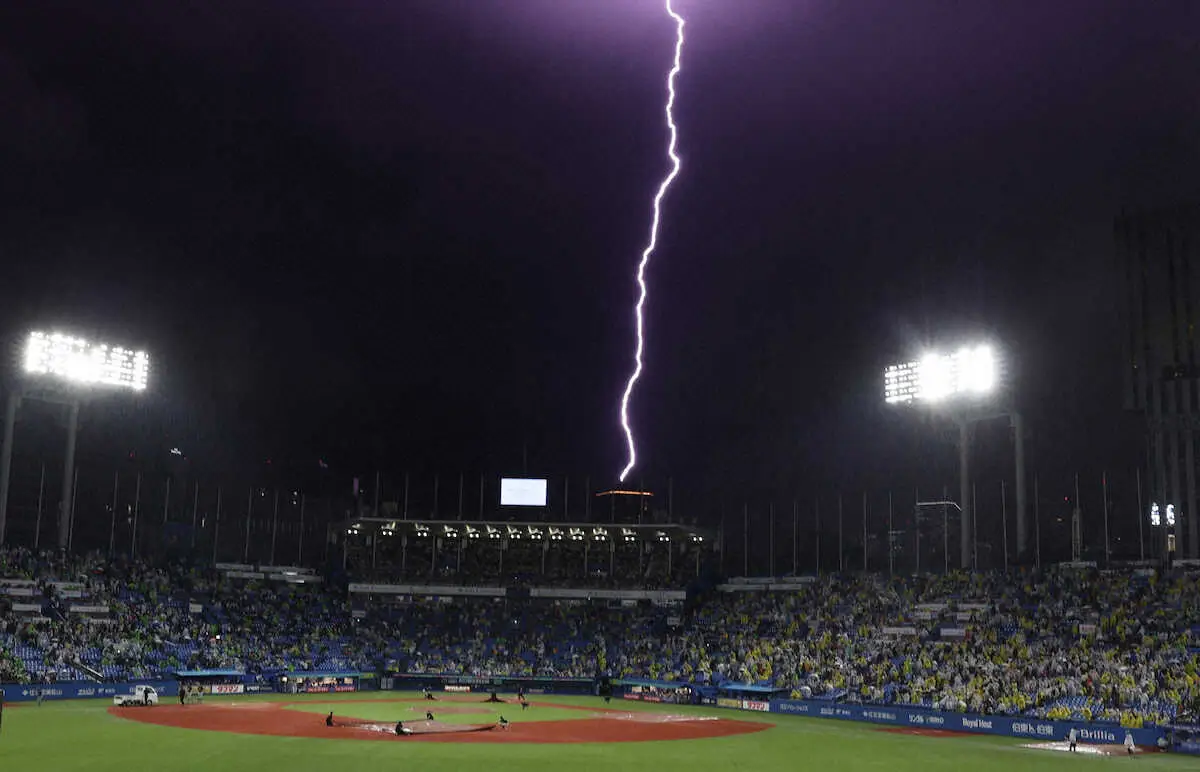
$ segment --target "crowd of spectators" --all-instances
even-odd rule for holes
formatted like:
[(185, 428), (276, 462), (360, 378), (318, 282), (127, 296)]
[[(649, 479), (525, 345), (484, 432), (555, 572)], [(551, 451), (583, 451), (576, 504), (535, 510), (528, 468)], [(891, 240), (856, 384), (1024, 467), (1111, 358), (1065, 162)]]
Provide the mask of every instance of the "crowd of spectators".
[(447, 673), (476, 676), (504, 675), (572, 678), (592, 678), (607, 670), (612, 649), (638, 641), (658, 641), (666, 631), (666, 618), (661, 608), (614, 608), (584, 603), (529, 601), (502, 603), (484, 600), (449, 605), (431, 602), (412, 605), (400, 613), (389, 614), (385, 632), (390, 639), (408, 642), (400, 653), (403, 671), (414, 673)]
[[(0, 579), (33, 580), (42, 612), (30, 615), (4, 614), (0, 622), (0, 682), (101, 677), (116, 680), (159, 676), (181, 669), (232, 669), (257, 675), (294, 671), (383, 671), (487, 676), (618, 677), (688, 682), (716, 687), (738, 682), (770, 686), (797, 698), (933, 707), (945, 710), (1110, 721), (1132, 726), (1173, 719), (1179, 711), (1194, 711), (1200, 694), (1200, 581), (1180, 574), (1065, 570), (1013, 575), (966, 573), (921, 577), (829, 576), (798, 583), (788, 591), (694, 592), (683, 606), (518, 598), (407, 598), (366, 604), (340, 587), (234, 580), (207, 568), (106, 560), (97, 555), (66, 558), (20, 550), (0, 550)], [(91, 606), (107, 609), (102, 615), (73, 613), (63, 591)]]
[(434, 584), (458, 584), (502, 586), (526, 585), (545, 587), (590, 587), (598, 589), (661, 589), (686, 586), (697, 579), (704, 561), (696, 560), (694, 554), (674, 561), (668, 560), (666, 548), (645, 551), (623, 544), (604, 545), (585, 554), (584, 548), (573, 542), (557, 542), (552, 550), (542, 550), (545, 542), (535, 541), (508, 544), (502, 554), (489, 540), (481, 540), (461, 549), (450, 549), (434, 552), (426, 545), (409, 549), (402, 560), (394, 554), (370, 554), (350, 559), (349, 568), (357, 576), (374, 583)]
[[(35, 556), (25, 550), (0, 550), (0, 580), (35, 580), (33, 596), (12, 598), (40, 611), (22, 615), (6, 612), (0, 622), (0, 682), (21, 682), (82, 679), (92, 677), (119, 680), (156, 677), (182, 669), (224, 668), (255, 672), (273, 668), (344, 669), (353, 660), (368, 661), (352, 632), (353, 621), (347, 601), (327, 592), (231, 581), (210, 568), (188, 567), (176, 564), (155, 568), (139, 561), (107, 560), (96, 554), (63, 560), (46, 553)], [(104, 611), (71, 612), (72, 606)]]
[(984, 713), (1101, 719), (1133, 725), (1172, 718), (1180, 707), (1191, 709), (1200, 697), (1200, 662), (1194, 636), (1200, 629), (1200, 585), (1194, 577), (1067, 571), (1017, 578), (996, 574), (965, 574), (892, 580), (858, 577), (827, 578), (790, 593), (732, 593), (718, 596), (698, 611), (675, 677), (685, 680), (755, 682), (788, 689), (794, 697), (823, 698), (874, 704), (895, 704)]

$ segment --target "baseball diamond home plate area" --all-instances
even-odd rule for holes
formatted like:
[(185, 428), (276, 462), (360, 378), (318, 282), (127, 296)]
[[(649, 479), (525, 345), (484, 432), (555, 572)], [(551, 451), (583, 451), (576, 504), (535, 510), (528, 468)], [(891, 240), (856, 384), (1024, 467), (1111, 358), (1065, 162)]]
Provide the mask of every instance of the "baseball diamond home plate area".
[[(255, 735), (330, 739), (411, 742), (504, 743), (614, 743), (719, 738), (761, 732), (774, 724), (706, 716), (632, 712), (547, 703), (530, 704), (538, 713), (550, 709), (558, 719), (543, 721), (512, 704), (502, 708), (511, 714), (510, 721), (502, 725), (493, 706), (463, 701), (375, 700), (342, 700), (326, 707), (334, 712), (332, 727), (311, 702), (234, 702), (209, 705), (161, 706), (151, 709), (110, 707), (108, 712), (123, 719), (161, 726)], [(438, 720), (437, 716), (466, 718), (467, 722)], [(426, 710), (434, 712), (434, 720), (427, 719)], [(403, 734), (395, 731), (398, 721), (403, 727)]]

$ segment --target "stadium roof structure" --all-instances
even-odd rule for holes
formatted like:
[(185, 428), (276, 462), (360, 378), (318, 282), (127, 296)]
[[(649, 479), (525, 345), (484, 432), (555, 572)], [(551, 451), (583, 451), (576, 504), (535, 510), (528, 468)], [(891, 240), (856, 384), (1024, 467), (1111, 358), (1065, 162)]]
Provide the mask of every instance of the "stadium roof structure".
[(405, 520), (365, 517), (346, 521), (343, 526), (347, 535), (378, 534), (384, 537), (407, 536), (420, 539), (434, 537), (453, 539), (570, 542), (666, 542), (709, 543), (713, 540), (704, 530), (691, 525), (675, 524), (621, 524), (570, 522), (426, 520), (414, 519)]

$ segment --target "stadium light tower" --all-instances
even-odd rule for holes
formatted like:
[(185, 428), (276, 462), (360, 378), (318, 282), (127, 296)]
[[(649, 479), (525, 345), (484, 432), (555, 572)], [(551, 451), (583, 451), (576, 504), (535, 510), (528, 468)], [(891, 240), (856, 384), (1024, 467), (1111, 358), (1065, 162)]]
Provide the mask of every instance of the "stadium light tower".
[(70, 535), (75, 453), (80, 405), (82, 401), (97, 394), (123, 390), (141, 392), (147, 388), (149, 375), (149, 358), (146, 352), (93, 342), (63, 333), (34, 331), (29, 334), (21, 355), (21, 377), (10, 391), (6, 404), (3, 443), (0, 447), (0, 545), (4, 544), (16, 418), (21, 402), (28, 399), (64, 405), (67, 409), (67, 434), (61, 504), (59, 511), (58, 545), (60, 549), (67, 549)]
[(972, 531), (974, 511), (971, 481), (971, 439), (974, 426), (981, 421), (1003, 416), (1009, 418), (1015, 432), (1017, 535), (1017, 554), (1024, 555), (1027, 548), (1024, 448), (1024, 425), (1019, 412), (1009, 407), (1001, 374), (1001, 363), (991, 345), (962, 346), (950, 353), (930, 352), (915, 361), (888, 366), (884, 373), (884, 397), (888, 404), (920, 407), (953, 420), (959, 428), (958, 444), (960, 465), (961, 565), (967, 569), (974, 568)]

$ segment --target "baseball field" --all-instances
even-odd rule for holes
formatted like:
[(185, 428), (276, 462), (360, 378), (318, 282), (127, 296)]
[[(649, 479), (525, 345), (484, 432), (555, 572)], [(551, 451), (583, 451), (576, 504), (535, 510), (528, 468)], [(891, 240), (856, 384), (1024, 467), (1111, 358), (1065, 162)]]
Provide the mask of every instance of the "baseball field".
[[(1128, 759), (1123, 749), (1084, 747), (1076, 755), (1053, 747), (1029, 747), (1027, 741), (988, 736), (917, 734), (839, 721), (615, 701), (607, 705), (595, 698), (533, 697), (528, 710), (514, 704), (485, 704), (479, 695), (442, 696), (436, 703), (401, 693), (344, 695), (209, 698), (204, 704), (183, 706), (168, 701), (156, 707), (116, 708), (97, 700), (5, 706), (0, 734), (0, 757), (7, 768), (128, 772), (135, 770), (239, 770), (305, 772), (414, 769), (422, 772), (536, 770), (687, 770), (691, 772), (745, 770), (883, 770), (903, 772), (1072, 769), (1084, 764), (1134, 764), (1143, 769), (1196, 769), (1195, 758), (1141, 751)], [(398, 736), (393, 729), (398, 721), (411, 733)], [(325, 724), (332, 711), (334, 726)]]

